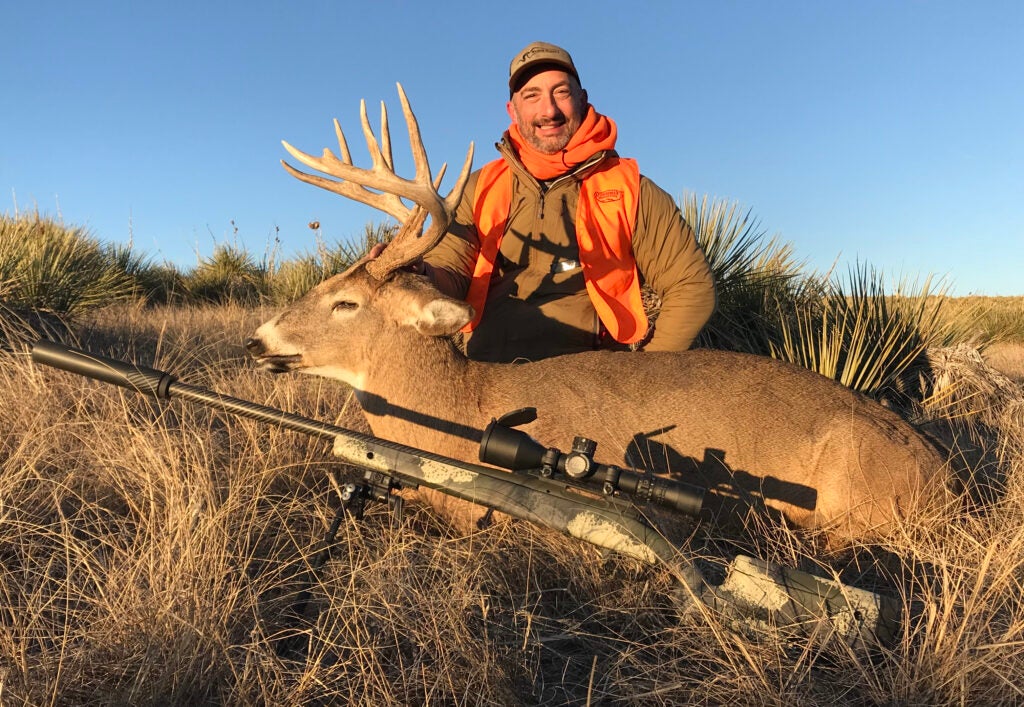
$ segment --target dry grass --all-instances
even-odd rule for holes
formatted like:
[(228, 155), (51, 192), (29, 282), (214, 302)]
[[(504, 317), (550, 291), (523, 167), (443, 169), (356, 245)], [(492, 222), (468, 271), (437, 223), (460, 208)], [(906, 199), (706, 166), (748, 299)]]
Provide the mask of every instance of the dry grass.
[(987, 347), (984, 354), (987, 363), (1004, 374), (1020, 383), (1024, 383), (1024, 342), (1014, 341), (1016, 342), (1000, 342)]
[[(777, 528), (742, 540), (699, 534), (690, 550), (706, 555), (739, 550), (841, 576), (852, 584), (886, 590), (901, 598), (907, 619), (896, 643), (866, 655), (822, 634), (797, 641), (769, 633), (737, 635), (711, 614), (681, 610), (666, 571), (601, 557), (591, 548), (523, 523), (500, 524), (466, 538), (427, 512), (412, 509), (403, 528), (392, 529), (380, 508), (342, 526), (334, 555), (314, 581), (303, 621), (290, 616), (318, 545), (337, 503), (328, 448), (321, 442), (192, 406), (156, 403), (110, 387), (33, 365), (23, 356), (5, 356), (0, 372), (0, 698), (2, 704), (787, 704), (1011, 704), (1024, 702), (1024, 396), (1013, 381), (989, 378), (977, 361), (946, 356), (953, 388), (936, 389), (932, 411), (960, 411), (947, 430), (995, 490), (981, 507), (950, 509), (943, 517), (911, 519), (879, 546), (816, 557), (813, 541)], [(78, 330), (83, 346), (175, 372), (189, 383), (365, 430), (345, 391), (330, 382), (300, 377), (273, 378), (253, 371), (239, 344), (263, 314), (226, 307), (208, 309), (106, 310)]]
[(1024, 343), (1024, 296), (1008, 296), (994, 297), (968, 296), (953, 298), (943, 298), (943, 309), (947, 316), (963, 320), (970, 325), (963, 328), (972, 331), (978, 340), (985, 342), (991, 341), (998, 342), (1006, 341)]

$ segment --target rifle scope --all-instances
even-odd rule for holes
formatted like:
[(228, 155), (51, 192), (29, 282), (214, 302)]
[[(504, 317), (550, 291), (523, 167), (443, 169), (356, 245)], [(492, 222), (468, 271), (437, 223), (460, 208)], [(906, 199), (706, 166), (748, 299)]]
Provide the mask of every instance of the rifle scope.
[(514, 471), (538, 471), (542, 477), (552, 478), (560, 473), (569, 478), (571, 484), (582, 485), (588, 482), (597, 486), (604, 495), (611, 495), (618, 491), (644, 503), (649, 503), (692, 516), (698, 515), (702, 509), (705, 488), (668, 478), (626, 470), (616, 466), (596, 463), (593, 458), (597, 443), (585, 437), (576, 437), (571, 451), (566, 454), (555, 448), (546, 448), (524, 432), (503, 423), (504, 417), (490, 422), (484, 432), (479, 453), (480, 461)]

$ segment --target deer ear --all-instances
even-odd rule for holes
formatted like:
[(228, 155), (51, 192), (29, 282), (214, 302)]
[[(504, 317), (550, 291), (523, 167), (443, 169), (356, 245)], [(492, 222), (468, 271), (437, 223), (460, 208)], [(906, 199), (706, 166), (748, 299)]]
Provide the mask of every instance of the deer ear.
[(421, 334), (428, 336), (447, 336), (455, 334), (471, 320), (474, 313), (472, 307), (464, 302), (442, 296), (426, 302), (415, 314), (411, 323)]

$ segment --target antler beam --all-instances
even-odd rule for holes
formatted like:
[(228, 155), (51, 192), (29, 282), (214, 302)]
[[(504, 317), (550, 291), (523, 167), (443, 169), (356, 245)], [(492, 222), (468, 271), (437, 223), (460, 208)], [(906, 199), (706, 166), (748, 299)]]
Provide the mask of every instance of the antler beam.
[[(474, 145), (470, 143), (465, 162), (455, 185), (445, 198), (437, 191), (448, 165), (443, 164), (435, 180), (432, 176), (417, 122), (401, 83), (397, 87), (408, 131), (415, 168), (413, 180), (399, 177), (394, 170), (386, 106), (381, 102), (381, 138), (379, 144), (368, 122), (365, 100), (360, 102), (361, 124), (373, 165), (369, 170), (354, 166), (344, 134), (336, 118), (334, 123), (341, 159), (327, 147), (320, 158), (304, 153), (282, 140), (283, 147), (300, 163), (329, 177), (304, 173), (282, 160), (283, 167), (298, 179), (378, 209), (394, 217), (402, 224), (399, 232), (381, 255), (366, 266), (369, 273), (377, 279), (382, 279), (395, 270), (416, 260), (435, 246), (448, 229), (460, 201), (472, 167)], [(416, 205), (411, 210), (401, 199), (407, 199)], [(423, 228), (428, 215), (431, 224), (424, 234)]]

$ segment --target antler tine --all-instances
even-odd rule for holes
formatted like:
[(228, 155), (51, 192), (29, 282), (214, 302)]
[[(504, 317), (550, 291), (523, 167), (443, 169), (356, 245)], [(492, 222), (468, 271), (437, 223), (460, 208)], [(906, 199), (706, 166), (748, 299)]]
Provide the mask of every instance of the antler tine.
[(381, 128), (381, 141), (378, 143), (368, 119), (365, 100), (361, 100), (360, 105), (360, 113), (362, 128), (372, 162), (374, 171), (386, 173), (400, 180), (394, 172), (391, 146), (390, 133), (387, 118), (386, 109), (382, 101)]
[(457, 208), (462, 198), (463, 193), (471, 173), (474, 154), (474, 144), (472, 141), (468, 148), (466, 158), (462, 169), (456, 183), (445, 199), (446, 208), (453, 213)]
[(385, 102), (381, 100), (381, 141), (382, 155), (388, 168), (394, 171), (393, 162), (392, 151), (388, 121), (387, 111)]
[[(301, 151), (282, 139), (282, 145), (297, 160), (308, 167), (338, 179), (334, 180), (300, 171), (283, 160), (281, 164), (291, 175), (302, 181), (368, 205), (386, 213), (403, 222), (409, 217), (411, 211), (396, 194), (384, 191), (394, 187), (394, 179), (399, 179), (392, 174), (390, 181), (382, 170), (371, 171), (358, 168), (351, 164), (351, 157), (346, 146), (342, 147), (343, 160), (339, 160), (329, 149), (325, 148), (321, 157), (318, 158)], [(344, 143), (343, 134), (336, 121), (336, 129), (340, 136), (340, 143)], [(367, 186), (382, 190), (381, 192), (371, 191)]]
[(345, 136), (338, 120), (335, 118), (333, 122), (337, 139), (339, 144), (339, 150), (345, 164), (352, 164), (352, 159)]
[[(440, 195), (435, 191), (439, 188), (447, 168), (447, 163), (442, 164), (437, 177), (432, 179), (426, 151), (421, 138), (417, 119), (413, 113), (406, 94), (402, 85), (398, 82), (397, 86), (404, 116), (408, 127), (411, 149), (413, 153), (416, 172), (416, 181), (421, 184), (431, 182), (434, 188), (434, 193), (438, 198), (445, 210), (452, 212), (456, 209), (460, 200), (471, 170), (474, 148), (473, 142), (469, 147), (466, 160), (456, 185), (446, 199), (440, 199)], [(444, 230), (447, 230), (447, 222)], [(431, 211), (432, 217), (435, 212)]]
[(285, 141), (281, 141), (287, 151), (296, 159), (307, 166), (338, 179), (334, 180), (302, 172), (282, 161), (282, 165), (290, 174), (303, 181), (371, 206), (387, 213), (401, 222), (409, 220), (412, 211), (401, 199), (405, 189), (397, 188), (396, 182), (407, 182), (394, 174), (389, 128), (385, 108), (382, 102), (381, 144), (377, 143), (367, 116), (365, 101), (360, 102), (361, 124), (373, 165), (371, 170), (360, 169), (354, 166), (344, 133), (337, 118), (333, 121), (341, 155), (341, 160), (325, 147), (321, 157), (317, 158), (298, 150)]
[[(437, 177), (432, 184), (435, 200), (425, 205), (421, 203), (416, 206), (410, 218), (379, 257), (369, 262), (366, 267), (367, 272), (376, 279), (380, 280), (396, 270), (412, 263), (434, 248), (447, 232), (459, 204), (472, 169), (474, 145), (471, 141), (467, 153), (466, 159), (456, 184), (446, 198), (442, 199), (437, 191), (447, 166), (443, 165)], [(428, 214), (431, 220), (430, 226), (426, 232), (421, 232)]]
[(406, 121), (410, 141), (410, 145), (414, 160), (416, 181), (420, 183), (433, 183), (426, 151), (421, 138), (417, 119), (413, 113), (406, 94), (402, 85), (398, 82), (397, 86), (404, 117)]

